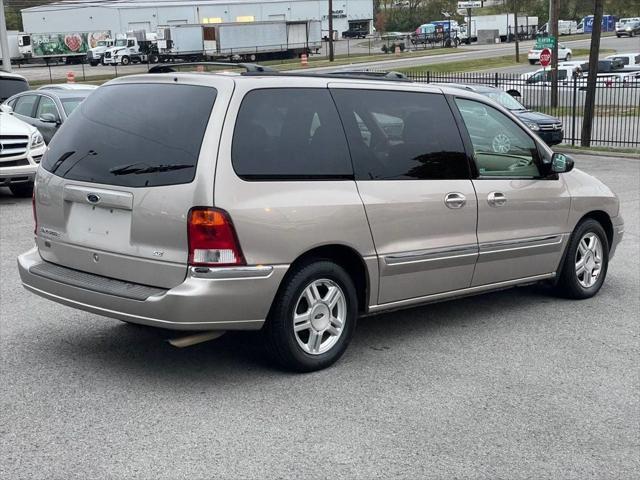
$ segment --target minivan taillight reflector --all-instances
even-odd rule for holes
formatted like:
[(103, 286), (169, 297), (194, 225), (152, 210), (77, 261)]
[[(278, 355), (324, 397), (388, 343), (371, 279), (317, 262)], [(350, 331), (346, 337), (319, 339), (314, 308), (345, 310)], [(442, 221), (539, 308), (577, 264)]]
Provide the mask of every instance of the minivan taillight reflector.
[(195, 266), (222, 266), (245, 265), (245, 261), (238, 241), (236, 233), (228, 213), (220, 209), (197, 207), (190, 210), (188, 220), (189, 264)]

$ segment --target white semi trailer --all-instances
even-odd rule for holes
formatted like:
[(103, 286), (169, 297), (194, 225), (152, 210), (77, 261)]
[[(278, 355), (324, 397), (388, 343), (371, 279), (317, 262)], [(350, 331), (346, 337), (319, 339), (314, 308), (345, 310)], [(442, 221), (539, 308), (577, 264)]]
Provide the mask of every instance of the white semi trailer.
[(227, 23), (200, 25), (176, 25), (164, 29), (165, 34), (159, 37), (160, 61), (176, 59), (207, 60), (222, 58), (247, 59), (290, 58), (305, 53), (317, 52), (321, 47), (321, 21), (301, 21), (295, 22), (275, 21), (265, 22)]
[[(503, 42), (508, 40), (515, 32), (515, 18), (513, 14), (499, 14), (495, 15), (471, 16), (471, 26), (469, 27), (468, 22), (461, 26), (461, 40), (465, 43), (470, 43), (478, 40), (478, 30), (497, 30), (499, 38)], [(522, 16), (518, 15), (518, 31), (531, 35), (538, 31), (538, 16)]]

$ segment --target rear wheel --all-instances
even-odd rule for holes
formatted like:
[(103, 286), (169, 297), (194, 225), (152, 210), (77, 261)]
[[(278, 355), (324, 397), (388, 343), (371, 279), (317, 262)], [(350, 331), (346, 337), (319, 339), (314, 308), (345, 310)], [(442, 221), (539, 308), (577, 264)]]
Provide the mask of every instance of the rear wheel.
[(33, 192), (34, 184), (35, 183), (31, 182), (24, 183), (12, 184), (9, 186), (10, 190), (14, 196), (24, 198), (33, 196)]
[(357, 299), (355, 286), (351, 278), (342, 267), (328, 260), (319, 259), (299, 266), (288, 276), (280, 290), (273, 305), (264, 330), (268, 350), (271, 356), (278, 364), (287, 369), (300, 372), (308, 372), (322, 369), (331, 365), (341, 357), (348, 345), (355, 329), (357, 317)]
[(557, 286), (558, 293), (564, 297), (576, 299), (585, 299), (594, 296), (600, 289), (605, 279), (608, 267), (609, 253), (608, 239), (602, 225), (594, 219), (586, 219), (578, 225), (571, 236)]
[(536, 60), (529, 60), (529, 62), (531, 65), (535, 65), (536, 64)]

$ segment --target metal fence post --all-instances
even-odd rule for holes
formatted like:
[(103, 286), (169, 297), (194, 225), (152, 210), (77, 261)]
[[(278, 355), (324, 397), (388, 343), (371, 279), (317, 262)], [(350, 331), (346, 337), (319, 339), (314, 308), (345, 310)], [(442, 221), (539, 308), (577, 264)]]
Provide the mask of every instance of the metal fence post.
[(497, 87), (499, 86), (499, 74), (497, 71), (495, 74), (495, 82), (494, 86)]
[(86, 81), (85, 70), (84, 63), (84, 59), (82, 62), (81, 60), (82, 71), (83, 81)]
[(571, 143), (574, 147), (576, 140), (576, 121), (577, 99), (577, 77), (574, 76), (573, 80), (572, 109), (572, 136)]

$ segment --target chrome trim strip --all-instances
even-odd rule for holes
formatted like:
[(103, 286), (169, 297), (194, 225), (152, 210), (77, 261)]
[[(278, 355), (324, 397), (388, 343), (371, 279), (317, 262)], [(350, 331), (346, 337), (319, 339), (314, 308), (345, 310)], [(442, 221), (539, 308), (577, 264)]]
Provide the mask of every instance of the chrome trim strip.
[(386, 265), (395, 265), (446, 259), (464, 257), (478, 254), (478, 246), (475, 244), (463, 245), (450, 248), (439, 248), (411, 251), (388, 255), (383, 258)]
[(222, 279), (228, 279), (267, 278), (273, 273), (273, 266), (260, 266), (224, 267), (218, 267), (214, 268), (197, 266), (193, 266), (189, 267), (189, 273), (191, 277), (203, 279), (213, 279), (217, 280)]
[(530, 237), (512, 240), (493, 242), (479, 243), (480, 251), (483, 254), (483, 249), (486, 250), (497, 248), (515, 246), (515, 248), (521, 248), (526, 246), (529, 244), (536, 244), (540, 242), (550, 242), (550, 244), (561, 243), (563, 235), (550, 235), (548, 236)]
[(523, 284), (532, 283), (552, 278), (556, 276), (555, 272), (552, 273), (539, 275), (490, 284), (483, 285), (425, 296), (412, 298), (383, 304), (369, 306), (369, 313), (375, 313), (400, 308), (429, 303), (438, 301), (448, 299), (466, 296), (493, 290), (497, 290)]

